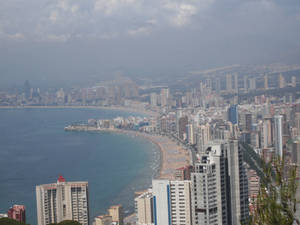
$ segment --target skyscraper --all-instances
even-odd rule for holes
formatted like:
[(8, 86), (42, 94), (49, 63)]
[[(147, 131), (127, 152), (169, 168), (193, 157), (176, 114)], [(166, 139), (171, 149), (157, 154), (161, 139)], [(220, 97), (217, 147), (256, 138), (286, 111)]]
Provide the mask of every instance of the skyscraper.
[(233, 105), (229, 107), (228, 112), (228, 120), (233, 124), (238, 124), (238, 105)]
[(252, 128), (252, 114), (248, 113), (246, 114), (245, 115), (245, 127), (246, 131), (251, 132)]
[(60, 176), (57, 181), (57, 183), (47, 184), (36, 186), (37, 213), (38, 221), (38, 225), (44, 225), (52, 223), (58, 223), (65, 220), (72, 220), (77, 221), (83, 225), (89, 225), (88, 193), (88, 182), (66, 182), (64, 178)]
[(292, 87), (296, 87), (297, 83), (296, 77), (294, 76), (292, 76), (291, 81), (291, 85)]
[(282, 74), (279, 74), (278, 79), (278, 84), (279, 88), (285, 88), (286, 84), (285, 80)]
[(226, 77), (226, 90), (230, 92), (231, 90), (232, 92), (232, 75), (231, 74), (227, 74)]
[(152, 192), (148, 192), (148, 191), (135, 198), (135, 209), (137, 217), (137, 224), (140, 225), (146, 225), (144, 224), (150, 225), (154, 223), (153, 212), (153, 196)]
[(20, 222), (26, 223), (25, 206), (23, 205), (15, 205), (9, 209), (7, 215), (8, 213), (8, 218), (10, 218)]
[(269, 86), (268, 83), (268, 75), (265, 75), (264, 78), (264, 89), (267, 90)]
[(226, 181), (226, 176), (224, 151), (219, 144), (215, 146), (211, 146), (206, 153), (201, 155), (199, 162), (195, 163), (194, 170), (191, 174), (191, 178), (192, 186), (191, 184), (192, 214), (192, 224), (199, 225), (219, 224), (217, 225), (227, 224), (228, 217), (227, 213), (227, 208)]
[(234, 84), (235, 92), (238, 93), (238, 87), (239, 89), (238, 84), (238, 74), (234, 74)]
[(205, 151), (201, 154), (199, 162), (195, 163), (194, 171), (191, 175), (191, 180), (192, 218), (192, 224), (199, 225), (220, 225), (224, 224), (233, 225), (238, 225), (242, 222), (245, 222), (248, 217), (248, 186), (246, 172), (244, 167), (242, 158), (243, 156), (237, 140), (230, 140), (227, 142), (215, 142), (206, 147)]
[(231, 210), (230, 208), (231, 213), (230, 218), (229, 216), (232, 225), (237, 225), (241, 224), (241, 221), (245, 223), (248, 218), (249, 214), (248, 201), (248, 183), (246, 171), (245, 167), (243, 163), (243, 154), (241, 149), (237, 140), (230, 140), (227, 144), (227, 159), (229, 184), (230, 189), (229, 194), (230, 204)]
[(153, 106), (157, 106), (157, 94), (155, 93), (151, 93), (150, 96), (150, 104)]
[(169, 88), (164, 88), (162, 89), (161, 90), (161, 106), (164, 107), (168, 105), (168, 101), (170, 96), (168, 95), (170, 95), (169, 90)]
[(190, 185), (191, 181), (186, 180), (182, 181), (178, 180), (174, 181), (164, 180), (152, 180), (153, 191), (154, 221), (154, 225), (182, 225), (180, 224), (188, 225), (192, 225), (191, 218), (190, 206), (191, 204), (190, 189)]
[(282, 115), (275, 115), (274, 118), (274, 141), (276, 154), (280, 156), (281, 158), (283, 155), (282, 137)]
[(244, 80), (243, 84), (244, 82), (244, 92), (247, 93), (248, 91), (248, 77), (246, 76), (244, 76), (243, 80)]
[(187, 138), (188, 142), (192, 145), (196, 144), (196, 137), (194, 131), (194, 127), (192, 123), (191, 123), (186, 126), (187, 132)]
[(250, 78), (249, 81), (249, 89), (251, 90), (255, 90), (256, 88), (256, 78), (254, 77), (252, 78)]

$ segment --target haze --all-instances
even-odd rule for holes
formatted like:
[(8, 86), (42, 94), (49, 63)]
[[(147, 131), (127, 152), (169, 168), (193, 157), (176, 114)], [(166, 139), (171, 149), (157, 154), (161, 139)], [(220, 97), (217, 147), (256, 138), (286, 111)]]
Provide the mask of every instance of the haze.
[(233, 64), (259, 64), (279, 62), (284, 63), (300, 63), (300, 1), (296, 0), (142, 0), (14, 0), (6, 1), (2, 0), (0, 6), (0, 81), (1, 85), (24, 83), (25, 79), (41, 83), (71, 83), (91, 81), (106, 78), (118, 71), (126, 75), (141, 77), (145, 76), (152, 77), (180, 74), (197, 69), (203, 69)]

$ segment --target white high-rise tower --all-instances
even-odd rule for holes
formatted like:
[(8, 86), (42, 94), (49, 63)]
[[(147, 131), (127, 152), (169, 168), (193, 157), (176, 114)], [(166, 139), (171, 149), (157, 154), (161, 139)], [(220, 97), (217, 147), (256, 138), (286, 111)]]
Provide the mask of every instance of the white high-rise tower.
[(275, 148), (276, 154), (280, 156), (281, 157), (283, 156), (282, 135), (282, 115), (275, 115), (274, 118), (274, 136)]
[(194, 172), (191, 173), (191, 180), (192, 220), (192, 224), (197, 225), (239, 225), (244, 222), (246, 222), (249, 215), (248, 210), (248, 191), (247, 178), (242, 158), (243, 156), (237, 140), (230, 140), (227, 142), (218, 142), (216, 141), (206, 146), (200, 156), (199, 161), (195, 165)]
[(45, 225), (53, 223), (58, 223), (65, 220), (72, 220), (77, 221), (83, 225), (89, 225), (88, 193), (88, 182), (66, 182), (64, 178), (60, 176), (57, 181), (57, 183), (47, 184), (36, 186), (37, 213), (38, 221), (38, 225)]

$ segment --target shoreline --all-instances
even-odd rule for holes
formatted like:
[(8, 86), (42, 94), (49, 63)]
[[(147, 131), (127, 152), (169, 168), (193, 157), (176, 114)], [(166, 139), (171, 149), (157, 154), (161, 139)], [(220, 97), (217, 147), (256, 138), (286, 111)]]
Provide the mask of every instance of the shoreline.
[(158, 113), (153, 111), (151, 111), (141, 108), (130, 107), (120, 106), (0, 106), (0, 109), (44, 109), (97, 109), (112, 110), (116, 110), (120, 111), (137, 113), (144, 114), (151, 117), (151, 116), (154, 117), (158, 116)]
[[(115, 133), (144, 138), (145, 139), (157, 146), (160, 153), (160, 159), (158, 171), (153, 174), (154, 179), (175, 179), (175, 173), (176, 169), (190, 165), (192, 161), (192, 156), (190, 151), (184, 149), (175, 142), (166, 136), (156, 135), (130, 130), (126, 130), (115, 128), (103, 128), (99, 129), (95, 128), (93, 129), (82, 129), (80, 130), (76, 129), (66, 130), (69, 132), (88, 132), (99, 133), (103, 132), (108, 133)], [(124, 224), (130, 222), (135, 221), (135, 212), (130, 212), (129, 214), (125, 215), (124, 220)]]
[(191, 164), (192, 158), (190, 152), (186, 150), (180, 146), (175, 142), (166, 136), (156, 135), (130, 130), (126, 130), (114, 128), (108, 128), (96, 129), (91, 128), (89, 129), (84, 129), (76, 130), (78, 129), (68, 130), (68, 132), (99, 132), (97, 133), (105, 132), (118, 133), (137, 136), (144, 138), (151, 142), (157, 146), (160, 152), (160, 161), (159, 176), (154, 177), (157, 179), (175, 179), (175, 173), (176, 169), (186, 166)]
[[(116, 133), (128, 135), (132, 135), (140, 137), (145, 139), (149, 141), (158, 147), (160, 154), (160, 159), (158, 172), (155, 174), (154, 179), (175, 179), (175, 173), (176, 169), (186, 166), (191, 164), (192, 160), (192, 156), (190, 152), (184, 149), (175, 142), (166, 136), (155, 135), (131, 130), (125, 130), (114, 128), (101, 128), (103, 129), (87, 130), (74, 130), (70, 132), (95, 132), (102, 133), (100, 132), (112, 133)], [(124, 224), (129, 223), (135, 220), (135, 212), (130, 213), (124, 217)], [(176, 158), (179, 159), (179, 161), (176, 161)]]

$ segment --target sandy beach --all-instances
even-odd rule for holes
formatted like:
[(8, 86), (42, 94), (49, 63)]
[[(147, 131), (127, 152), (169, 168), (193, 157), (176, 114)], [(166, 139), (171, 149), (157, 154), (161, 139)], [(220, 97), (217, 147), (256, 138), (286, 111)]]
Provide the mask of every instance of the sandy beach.
[(113, 128), (104, 128), (100, 129), (94, 128), (90, 128), (87, 130), (79, 130), (77, 131), (100, 132), (109, 132), (122, 133), (134, 136), (139, 136), (144, 138), (150, 141), (158, 146), (160, 150), (161, 157), (159, 175), (155, 178), (164, 179), (175, 179), (175, 173), (176, 169), (186, 166), (191, 164), (192, 158), (190, 151), (185, 149), (180, 146), (175, 142), (166, 136), (155, 135), (136, 131), (119, 129)]

